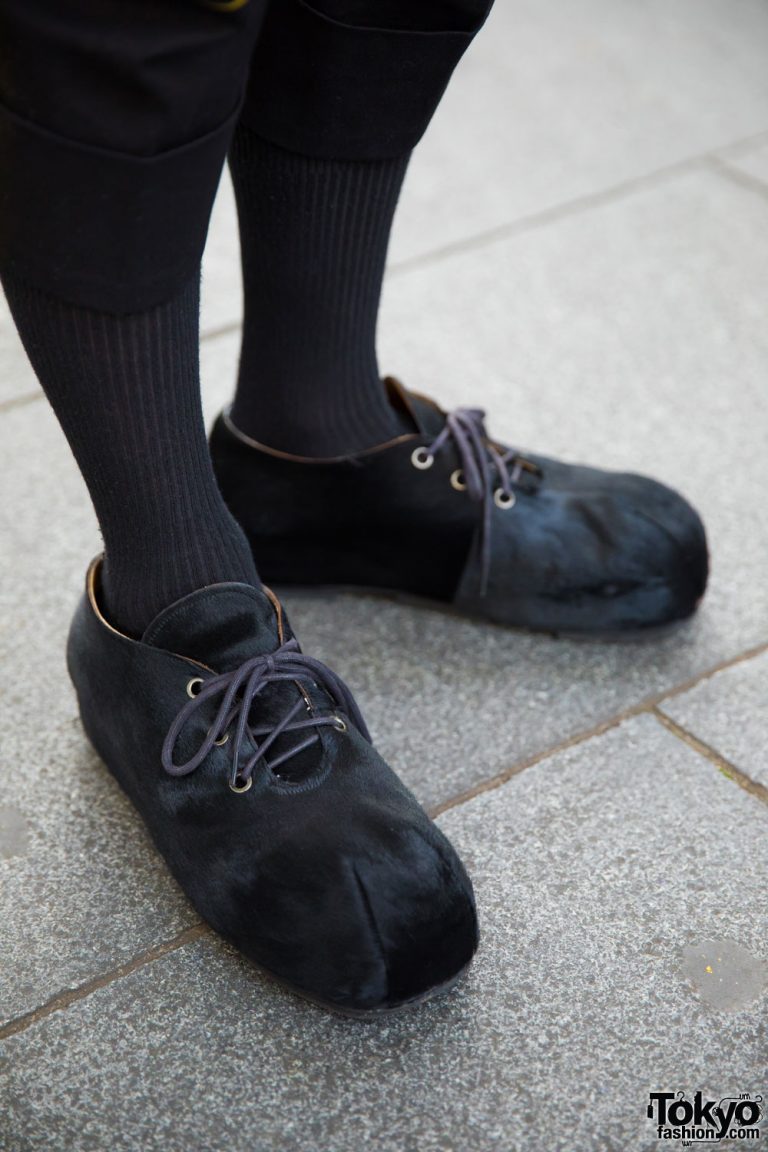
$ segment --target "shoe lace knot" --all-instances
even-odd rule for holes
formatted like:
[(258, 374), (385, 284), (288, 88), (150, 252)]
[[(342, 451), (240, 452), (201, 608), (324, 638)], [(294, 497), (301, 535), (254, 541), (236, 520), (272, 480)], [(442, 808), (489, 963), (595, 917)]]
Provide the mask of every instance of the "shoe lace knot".
[(459, 490), (465, 490), (469, 498), (480, 505), (482, 510), (479, 538), (480, 564), (480, 595), (486, 594), (488, 582), (491, 552), (492, 515), (494, 505), (502, 509), (511, 509), (516, 503), (515, 485), (519, 485), (524, 475), (529, 482), (538, 482), (541, 478), (541, 469), (514, 449), (498, 445), (489, 438), (485, 425), (485, 411), (479, 408), (459, 407), (447, 413), (445, 424), (432, 443), (415, 453), (423, 453), (419, 467), (429, 466), (436, 453), (449, 444), (454, 447), (461, 466), (452, 474), (451, 483)]
[[(280, 736), (296, 732), (297, 740), (266, 763), (273, 773), (278, 766), (320, 740), (317, 727), (331, 726), (344, 731), (347, 717), (369, 743), (371, 738), (351, 691), (339, 676), (319, 660), (303, 653), (293, 637), (272, 653), (250, 657), (234, 670), (206, 677), (193, 677), (187, 684), (188, 701), (178, 712), (166, 735), (161, 753), (162, 767), (174, 777), (186, 776), (195, 771), (215, 746), (230, 744), (232, 765), (228, 784), (235, 791), (246, 791), (251, 786), (254, 769)], [(294, 704), (288, 706), (280, 719), (266, 724), (252, 722), (251, 711), (255, 701), (269, 685), (292, 681), (299, 694)], [(221, 698), (215, 718), (195, 753), (183, 764), (175, 764), (173, 756), (179, 737), (190, 720), (216, 698)], [(329, 698), (335, 711), (316, 713), (304, 686), (321, 689)]]

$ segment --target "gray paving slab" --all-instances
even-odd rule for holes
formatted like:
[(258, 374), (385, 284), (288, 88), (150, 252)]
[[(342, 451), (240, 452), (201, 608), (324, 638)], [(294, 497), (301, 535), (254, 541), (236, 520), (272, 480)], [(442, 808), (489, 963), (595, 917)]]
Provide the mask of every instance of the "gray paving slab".
[(565, 6), (556, 0), (518, 0), (513, 4), (499, 2), (456, 73), (431, 126), (414, 156), (393, 240), (392, 259), (401, 260), (564, 201), (591, 194), (656, 169), (768, 129), (768, 76), (764, 65), (768, 41), (768, 8), (759, 0), (739, 2), (737, 18), (729, 0), (642, 0), (578, 0)]
[(0, 765), (0, 918), (3, 927), (0, 972), (0, 1020), (4, 1021), (32, 1010), (61, 991), (83, 983), (130, 960), (146, 948), (169, 939), (198, 919), (159, 858), (133, 809), (85, 741), (80, 725), (73, 718), (50, 730), (43, 721), (32, 732), (27, 724), (14, 728), (4, 719)]
[[(646, 1112), (649, 1091), (701, 1091), (711, 1097), (766, 1090), (766, 969), (768, 811), (648, 716), (531, 768), (507, 784), (445, 814), (439, 821), (467, 860), (476, 885), (482, 928), (482, 947), (468, 980), (451, 996), (394, 1021), (367, 1024), (338, 1020), (279, 991), (229, 950), (210, 938), (155, 962), (7, 1040), (2, 1048), (7, 1104), (0, 1125), (13, 1152), (64, 1146), (71, 1152), (207, 1149), (356, 1152), (366, 1145), (383, 1152), (512, 1152), (532, 1148), (645, 1152), (660, 1146)], [(717, 985), (721, 1008), (711, 1003)], [(749, 988), (737, 991), (745, 972)]]
[(768, 787), (768, 652), (723, 671), (698, 685), (689, 692), (667, 700), (662, 706), (665, 713), (713, 748), (748, 776)]
[(83, 481), (49, 405), (42, 399), (0, 414), (0, 486), (7, 497), (0, 504), (0, 663), (5, 673), (0, 705), (0, 732), (14, 731), (18, 726), (28, 731), (32, 718), (46, 717), (42, 733), (74, 715), (74, 701), (65, 666), (64, 647), (72, 611), (83, 588), (87, 559), (101, 550), (101, 540)]
[(76, 704), (65, 666), (64, 647), (71, 614), (83, 587), (85, 558), (100, 551), (99, 535), (83, 482), (49, 406), (43, 400), (0, 414), (1, 490), (11, 496), (0, 503), (0, 662), (4, 673), (0, 699), (0, 920), (3, 940), (0, 985), (0, 1019), (32, 1010), (60, 990), (85, 982), (195, 921), (195, 917), (152, 849), (137, 816), (88, 746), (76, 717)]

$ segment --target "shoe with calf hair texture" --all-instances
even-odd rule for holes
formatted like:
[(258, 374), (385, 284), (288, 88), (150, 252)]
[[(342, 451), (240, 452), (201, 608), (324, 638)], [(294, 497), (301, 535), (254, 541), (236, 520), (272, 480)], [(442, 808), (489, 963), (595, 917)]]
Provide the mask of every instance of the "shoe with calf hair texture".
[(479, 941), (472, 884), (450, 843), (376, 751), (350, 690), (330, 668), (302, 652), (278, 600), (269, 590), (236, 583), (212, 585), (181, 599), (161, 613), (137, 641), (112, 628), (99, 607), (99, 562), (95, 560), (70, 630), (67, 657), (87, 737), (141, 814), (175, 878), (202, 917), (263, 970), (294, 991), (333, 1011), (370, 1018), (419, 1003), (453, 986), (470, 963)]
[(411, 421), (414, 431), (350, 457), (327, 459), (301, 458), (273, 450), (238, 431), (225, 411), (214, 424), (210, 449), (223, 497), (247, 534), (260, 572), (271, 585), (346, 587), (423, 600), (502, 624), (551, 633), (620, 636), (685, 619), (695, 611), (707, 585), (708, 554), (705, 530), (697, 513), (682, 496), (662, 484), (640, 475), (604, 471), (515, 451), (489, 438), (481, 409), (462, 408), (446, 413), (429, 398), (408, 392), (391, 377), (385, 381), (391, 401)]

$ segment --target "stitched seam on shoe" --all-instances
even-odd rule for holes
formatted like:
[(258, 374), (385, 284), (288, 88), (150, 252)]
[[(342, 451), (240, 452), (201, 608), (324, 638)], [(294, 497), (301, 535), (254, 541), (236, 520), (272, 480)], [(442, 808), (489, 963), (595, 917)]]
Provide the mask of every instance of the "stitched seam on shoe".
[(354, 863), (352, 861), (351, 868), (370, 927), (378, 947), (380, 959), (384, 970), (386, 983), (386, 1001), (389, 1002), (391, 983), (390, 974), (386, 958), (386, 954), (381, 935), (367, 891)]
[[(182, 599), (175, 611), (166, 614), (156, 629), (153, 622), (144, 634), (140, 642), (151, 646), (166, 625), (176, 620), (178, 616), (184, 613), (188, 607), (187, 601), (194, 596), (199, 596), (199, 602), (206, 600), (219, 593), (223, 586), (231, 590), (228, 584), (219, 583), (211, 586), (205, 591), (199, 590), (190, 594)], [(249, 596), (248, 585), (237, 589), (238, 593), (253, 603), (255, 597)], [(258, 593), (258, 589), (253, 589), (254, 593)]]
[[(132, 637), (119, 631), (106, 617), (102, 611), (96, 595), (95, 585), (96, 573), (103, 562), (103, 553), (91, 562), (86, 577), (85, 601), (100, 628), (115, 636), (122, 642), (132, 646), (139, 646), (145, 642), (141, 639)], [(201, 668), (214, 674), (214, 670), (199, 660), (172, 652), (167, 649), (156, 649), (164, 654), (197, 668)]]

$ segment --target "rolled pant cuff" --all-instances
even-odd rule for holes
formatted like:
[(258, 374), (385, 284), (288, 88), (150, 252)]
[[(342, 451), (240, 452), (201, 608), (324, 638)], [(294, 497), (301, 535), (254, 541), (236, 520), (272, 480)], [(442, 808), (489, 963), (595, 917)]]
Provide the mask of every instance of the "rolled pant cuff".
[(142, 157), (93, 147), (54, 134), (0, 106), (0, 266), (52, 295), (79, 305), (117, 313), (141, 311), (170, 298), (199, 267), (205, 242), (211, 208), (238, 111), (216, 129), (193, 141), (153, 156)]
[(324, 15), (303, 0), (282, 0), (269, 6), (252, 61), (249, 86), (241, 115), (242, 122), (262, 137), (288, 150), (319, 158), (371, 160), (400, 156), (411, 150), (421, 138), (457, 64), (489, 12), (490, 0), (473, 26), (465, 30), (425, 31), (371, 28), (341, 23)]

